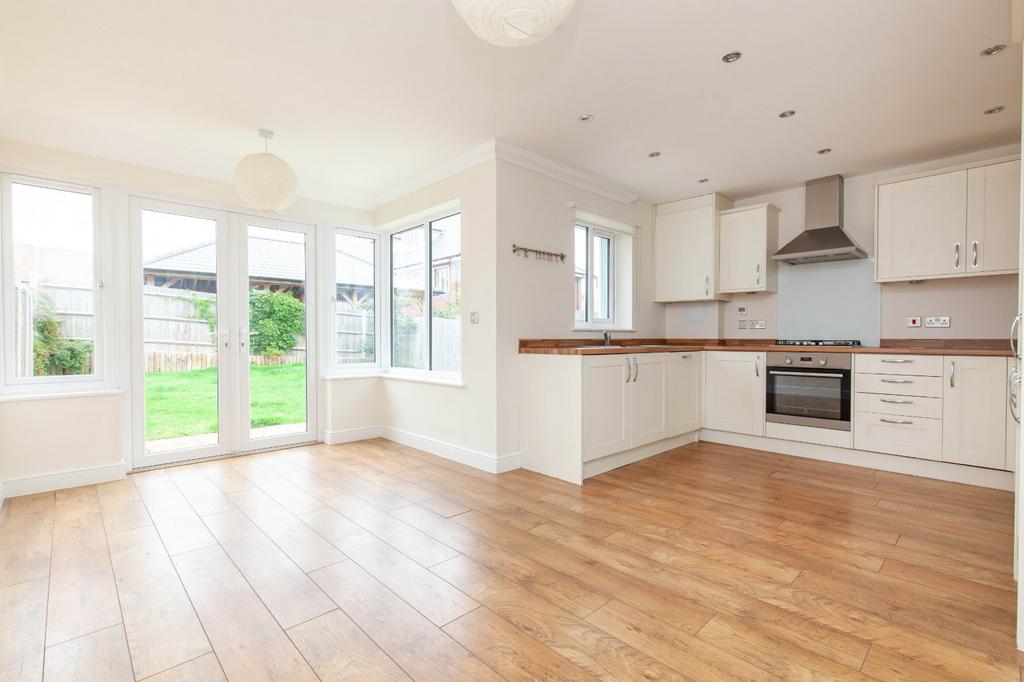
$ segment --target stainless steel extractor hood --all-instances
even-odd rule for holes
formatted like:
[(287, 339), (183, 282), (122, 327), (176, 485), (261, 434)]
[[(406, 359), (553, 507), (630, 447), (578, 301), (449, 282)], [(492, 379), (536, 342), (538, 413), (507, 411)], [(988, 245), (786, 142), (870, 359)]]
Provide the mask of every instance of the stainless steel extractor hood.
[(866, 258), (866, 253), (843, 231), (843, 178), (839, 174), (808, 181), (805, 186), (805, 230), (775, 253), (771, 259), (794, 265), (801, 264)]

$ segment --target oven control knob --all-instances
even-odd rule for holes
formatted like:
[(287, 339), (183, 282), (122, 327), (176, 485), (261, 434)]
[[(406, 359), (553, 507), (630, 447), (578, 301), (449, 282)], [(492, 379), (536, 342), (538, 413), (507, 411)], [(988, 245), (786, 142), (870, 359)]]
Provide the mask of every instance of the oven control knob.
[(791, 365), (793, 361), (791, 357), (790, 356), (786, 356), (785, 360), (785, 364), (790, 365)]
[(822, 366), (824, 366), (827, 364), (828, 360), (827, 358), (823, 358), (819, 360), (819, 364)]

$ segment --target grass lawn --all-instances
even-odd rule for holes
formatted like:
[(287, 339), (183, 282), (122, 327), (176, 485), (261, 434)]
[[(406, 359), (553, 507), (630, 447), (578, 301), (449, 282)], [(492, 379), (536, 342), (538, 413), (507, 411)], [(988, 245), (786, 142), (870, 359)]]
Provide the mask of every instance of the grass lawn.
[[(146, 438), (152, 440), (215, 433), (218, 429), (217, 411), (216, 368), (195, 371), (147, 373), (145, 377), (146, 409)], [(284, 365), (250, 366), (251, 426), (256, 427), (305, 422), (306, 416), (306, 363), (293, 363)]]

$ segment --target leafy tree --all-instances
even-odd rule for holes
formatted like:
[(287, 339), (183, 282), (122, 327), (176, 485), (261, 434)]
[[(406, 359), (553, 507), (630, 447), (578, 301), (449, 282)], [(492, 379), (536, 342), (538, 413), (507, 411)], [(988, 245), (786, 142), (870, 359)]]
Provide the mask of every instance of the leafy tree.
[(50, 296), (40, 295), (37, 299), (34, 317), (33, 372), (34, 376), (76, 375), (89, 374), (92, 370), (92, 343), (86, 341), (64, 338), (60, 320), (56, 318), (54, 303)]
[(276, 292), (261, 290), (251, 290), (249, 296), (250, 331), (255, 333), (251, 336), (250, 345), (252, 353), (263, 356), (272, 357), (280, 356), (296, 345), (298, 335), (304, 333), (305, 315), (305, 305), (289, 292)]

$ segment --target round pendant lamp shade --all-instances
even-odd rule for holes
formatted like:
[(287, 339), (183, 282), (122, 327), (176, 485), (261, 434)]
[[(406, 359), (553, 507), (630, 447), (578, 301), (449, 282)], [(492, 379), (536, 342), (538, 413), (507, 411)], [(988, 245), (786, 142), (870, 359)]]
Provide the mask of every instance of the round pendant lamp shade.
[(457, 11), (472, 31), (480, 38), (492, 44), (503, 47), (520, 47), (536, 43), (553, 33), (572, 10), (576, 0), (452, 0)]
[[(290, 165), (282, 159), (274, 154), (265, 151), (248, 155), (241, 159), (236, 166), (234, 176), (236, 189), (241, 198), (249, 205), (261, 211), (276, 211), (285, 209), (293, 203), (297, 194), (297, 177)], [(273, 132), (261, 130), (260, 134), (266, 141), (273, 137)]]

